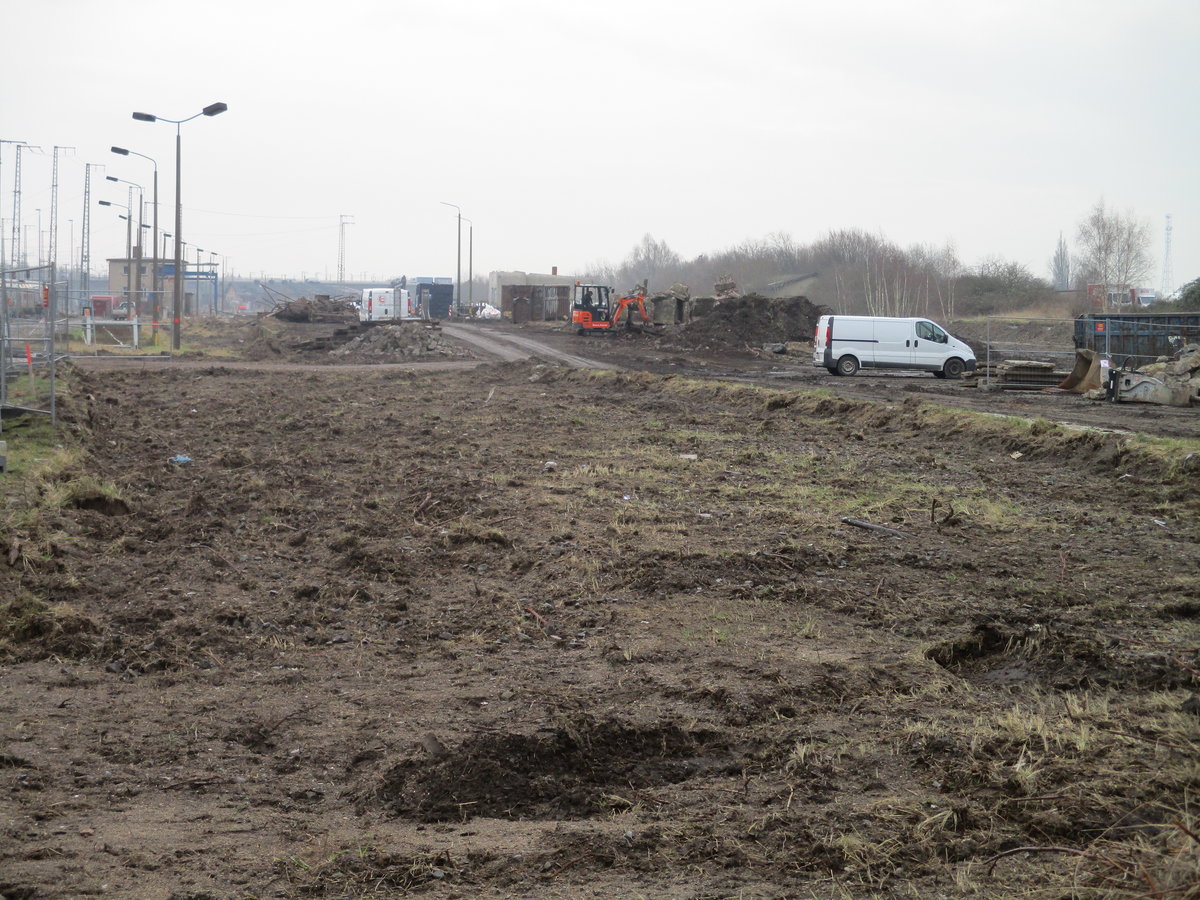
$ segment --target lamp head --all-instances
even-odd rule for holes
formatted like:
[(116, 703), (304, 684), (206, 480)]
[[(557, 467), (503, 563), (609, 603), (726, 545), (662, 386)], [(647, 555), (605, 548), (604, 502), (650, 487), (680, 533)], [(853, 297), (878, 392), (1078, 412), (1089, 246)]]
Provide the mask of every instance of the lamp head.
[(228, 108), (226, 103), (222, 102), (218, 102), (204, 108), (202, 111), (205, 116), (215, 116), (226, 111)]
[(124, 148), (114, 146), (110, 148), (113, 153), (121, 155), (128, 156), (130, 151)]
[(109, 175), (111, 176), (106, 176), (106, 180), (108, 180), (114, 182), (118, 182), (119, 180), (117, 177), (113, 176)]
[(108, 206), (112, 206), (113, 204), (109, 201), (104, 200), (100, 200), (98, 205)]
[(133, 119), (140, 121), (151, 122), (157, 121), (157, 117), (151, 114), (135, 112), (132, 115)]

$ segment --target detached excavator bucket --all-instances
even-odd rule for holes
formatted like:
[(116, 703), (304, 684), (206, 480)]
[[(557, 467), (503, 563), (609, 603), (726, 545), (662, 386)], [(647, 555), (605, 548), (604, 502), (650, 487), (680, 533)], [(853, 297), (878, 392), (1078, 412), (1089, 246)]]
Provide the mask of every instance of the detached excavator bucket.
[(1102, 376), (1101, 357), (1098, 352), (1088, 349), (1077, 349), (1075, 362), (1073, 370), (1057, 387), (1048, 390), (1062, 391), (1081, 394), (1102, 387)]

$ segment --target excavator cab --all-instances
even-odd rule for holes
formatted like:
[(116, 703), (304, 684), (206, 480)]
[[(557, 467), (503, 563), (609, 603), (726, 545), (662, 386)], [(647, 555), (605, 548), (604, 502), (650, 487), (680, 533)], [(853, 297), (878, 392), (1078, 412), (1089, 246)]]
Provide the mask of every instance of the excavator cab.
[(624, 322), (626, 329), (652, 330), (654, 326), (646, 310), (644, 301), (645, 291), (644, 286), (639, 286), (633, 293), (615, 298), (612, 287), (601, 285), (576, 283), (574, 287), (571, 323), (580, 335), (585, 335), (591, 331), (611, 332)]
[(611, 286), (602, 285), (575, 283), (573, 290), (571, 321), (581, 335), (589, 330), (612, 328)]

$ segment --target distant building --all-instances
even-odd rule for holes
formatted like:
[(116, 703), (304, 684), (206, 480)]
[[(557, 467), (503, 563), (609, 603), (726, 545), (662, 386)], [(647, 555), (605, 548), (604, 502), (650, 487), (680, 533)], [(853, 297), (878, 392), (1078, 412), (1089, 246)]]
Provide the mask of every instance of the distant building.
[[(550, 274), (528, 273), (520, 271), (494, 271), (489, 273), (489, 303), (501, 311), (505, 317), (512, 317), (515, 300), (528, 300), (528, 315), (530, 320), (539, 321), (568, 320), (570, 316), (571, 290), (577, 279), (572, 276), (558, 275), (556, 266)], [(522, 304), (522, 319), (526, 305)]]
[[(171, 314), (169, 308), (173, 302), (175, 266), (174, 258), (135, 257), (131, 258), (108, 258), (108, 294), (116, 298), (136, 301), (139, 315), (160, 319)], [(218, 280), (215, 263), (189, 267), (185, 260), (184, 267), (183, 315), (207, 314), (217, 309)], [(156, 264), (158, 285), (152, 284)]]

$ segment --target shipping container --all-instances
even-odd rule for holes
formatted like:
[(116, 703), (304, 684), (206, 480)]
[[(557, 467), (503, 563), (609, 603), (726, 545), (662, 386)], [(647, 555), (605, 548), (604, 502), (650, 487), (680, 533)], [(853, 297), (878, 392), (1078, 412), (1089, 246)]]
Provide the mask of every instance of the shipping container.
[(1080, 316), (1075, 322), (1074, 344), (1076, 348), (1094, 350), (1122, 364), (1128, 358), (1135, 365), (1142, 365), (1152, 362), (1160, 356), (1172, 357), (1187, 343), (1200, 343), (1200, 312), (1172, 314), (1137, 313), (1108, 314), (1093, 313)]

